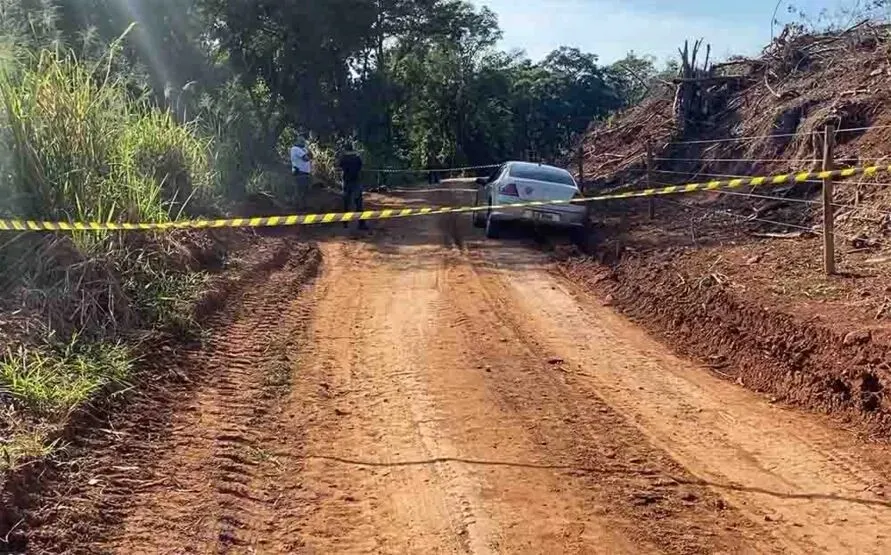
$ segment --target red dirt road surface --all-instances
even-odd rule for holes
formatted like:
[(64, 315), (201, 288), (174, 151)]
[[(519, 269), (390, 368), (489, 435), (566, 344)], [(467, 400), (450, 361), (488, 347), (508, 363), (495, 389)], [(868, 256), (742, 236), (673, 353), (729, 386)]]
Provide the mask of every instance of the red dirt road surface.
[[(888, 483), (887, 450), (865, 443), (821, 417), (780, 407), (679, 357), (585, 291), (551, 271), (549, 257), (522, 238), (487, 242), (462, 219), (415, 219), (378, 224), (370, 237), (327, 229), (319, 240), (322, 262), (316, 278), (305, 273), (307, 253), (253, 281), (227, 324), (217, 328), (206, 349), (192, 355), (205, 370), (170, 396), (151, 428), (138, 428), (131, 413), (86, 472), (77, 474), (92, 510), (60, 510), (33, 533), (28, 550), (139, 553), (891, 553), (891, 502), (879, 488)], [(374, 200), (394, 203), (466, 201), (440, 195), (433, 199), (415, 193)]]

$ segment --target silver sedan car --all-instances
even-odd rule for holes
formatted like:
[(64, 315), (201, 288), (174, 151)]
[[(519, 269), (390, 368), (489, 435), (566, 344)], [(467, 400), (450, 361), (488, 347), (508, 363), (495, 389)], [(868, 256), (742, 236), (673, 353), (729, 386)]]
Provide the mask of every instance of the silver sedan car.
[(519, 221), (559, 228), (568, 228), (579, 231), (585, 230), (588, 223), (588, 212), (586, 206), (581, 204), (560, 204), (545, 206), (511, 208), (504, 205), (536, 201), (568, 201), (582, 196), (573, 176), (564, 169), (540, 164), (514, 161), (503, 164), (488, 178), (481, 178), (476, 181), (479, 187), (476, 198), (476, 206), (500, 207), (473, 213), (475, 226), (486, 229), (486, 236), (490, 238), (498, 237), (502, 222)]

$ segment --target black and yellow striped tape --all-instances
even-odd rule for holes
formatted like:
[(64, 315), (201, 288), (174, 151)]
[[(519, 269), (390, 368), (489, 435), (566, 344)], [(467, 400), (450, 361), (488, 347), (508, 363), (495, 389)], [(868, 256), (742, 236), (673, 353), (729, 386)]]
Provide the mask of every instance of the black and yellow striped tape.
[(586, 198), (582, 201), (594, 201), (687, 193), (744, 187), (749, 186), (769, 186), (795, 182), (799, 183), (814, 180), (846, 178), (859, 175), (872, 176), (880, 172), (891, 172), (891, 166), (869, 166), (827, 171), (791, 173), (772, 176), (743, 178), (677, 185), (660, 188), (654, 188)]
[(858, 175), (871, 176), (881, 172), (891, 172), (891, 166), (871, 166), (829, 171), (794, 173), (765, 177), (754, 177), (696, 183), (632, 191), (561, 201), (542, 201), (522, 202), (496, 206), (471, 206), (461, 207), (389, 209), (372, 211), (224, 219), (208, 220), (192, 220), (152, 223), (78, 222), (58, 222), (0, 219), (0, 231), (61, 231), (150, 230), (191, 229), (288, 226), (338, 223), (362, 220), (377, 220), (420, 216), (475, 212), (496, 209), (517, 208), (586, 203), (610, 200), (679, 194), (754, 186), (768, 186), (819, 179), (832, 179), (852, 177)]

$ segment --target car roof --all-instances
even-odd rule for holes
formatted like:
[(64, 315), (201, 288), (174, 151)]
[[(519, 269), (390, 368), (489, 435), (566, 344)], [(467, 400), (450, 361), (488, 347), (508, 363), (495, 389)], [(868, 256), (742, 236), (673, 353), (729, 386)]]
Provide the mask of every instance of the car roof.
[(567, 173), (570, 173), (563, 168), (561, 168), (549, 165), (522, 161), (510, 161), (506, 164), (511, 167), (515, 166), (532, 168), (539, 167), (552, 169)]

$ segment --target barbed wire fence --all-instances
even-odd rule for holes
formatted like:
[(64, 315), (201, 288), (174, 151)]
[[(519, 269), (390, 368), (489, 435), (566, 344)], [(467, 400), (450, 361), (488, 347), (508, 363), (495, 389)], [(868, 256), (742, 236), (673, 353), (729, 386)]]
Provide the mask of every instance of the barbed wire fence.
[[(792, 231), (785, 234), (767, 232), (759, 235), (771, 237), (796, 237), (807, 234), (820, 237), (823, 244), (823, 270), (828, 275), (837, 274), (836, 250), (839, 242), (848, 241), (856, 247), (871, 243), (870, 239), (837, 231), (835, 222), (861, 212), (876, 216), (869, 221), (891, 225), (891, 212), (864, 204), (861, 199), (867, 187), (891, 187), (891, 183), (858, 173), (859, 179), (796, 179), (778, 189), (770, 188), (768, 183), (741, 191), (722, 189), (675, 197), (653, 196), (646, 199), (649, 220), (656, 219), (656, 205), (663, 202), (679, 208), (723, 218), (738, 224), (754, 223)], [(741, 136), (701, 140), (665, 142), (663, 150), (674, 145), (716, 145), (757, 141), (779, 138), (806, 140), (816, 137), (822, 146), (822, 156), (804, 157), (752, 157), (736, 156), (720, 158), (656, 155), (652, 141), (646, 141), (646, 149), (642, 155), (636, 152), (626, 158), (608, 153), (591, 153), (580, 148), (577, 155), (579, 182), (586, 182), (586, 160), (610, 158), (622, 162), (622, 173), (638, 175), (630, 186), (619, 187), (623, 190), (638, 190), (685, 185), (703, 178), (720, 179), (751, 179), (765, 174), (761, 172), (739, 173), (738, 165), (767, 164), (783, 167), (792, 172), (827, 171), (863, 167), (869, 162), (875, 165), (887, 164), (889, 156), (862, 160), (859, 156), (835, 158), (837, 138), (846, 133), (860, 133), (872, 130), (891, 128), (891, 124), (836, 129), (832, 123), (827, 123), (820, 132)], [(718, 208), (712, 203), (701, 203), (702, 195), (766, 201), (772, 204), (748, 214), (739, 213), (739, 207)], [(765, 218), (763, 214), (788, 205), (808, 207), (807, 211), (795, 211), (796, 218)], [(734, 171), (722, 173), (711, 168), (725, 164), (737, 167)], [(836, 191), (836, 184), (841, 188), (854, 187), (853, 194), (846, 190), (841, 199)], [(688, 170), (676, 169), (691, 165), (698, 166)]]

